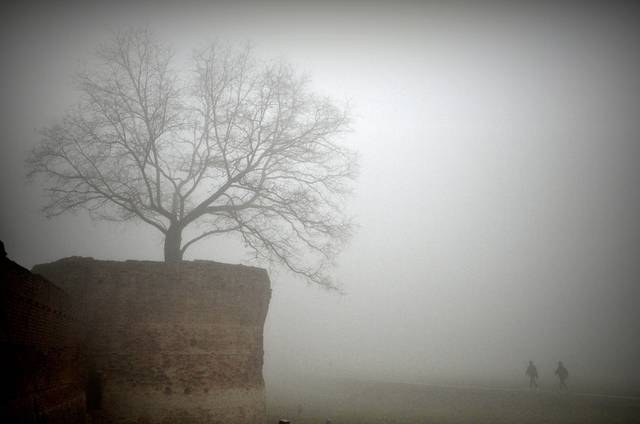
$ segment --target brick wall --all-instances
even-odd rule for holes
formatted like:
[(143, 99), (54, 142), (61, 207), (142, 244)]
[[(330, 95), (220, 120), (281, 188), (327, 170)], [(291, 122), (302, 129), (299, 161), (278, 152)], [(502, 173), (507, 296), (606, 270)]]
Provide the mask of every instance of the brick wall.
[(264, 383), (262, 375), (263, 353), (263, 327), (270, 297), (270, 281), (264, 269), (204, 261), (184, 262), (177, 264), (136, 261), (117, 262), (99, 261), (88, 258), (68, 258), (53, 263), (35, 266), (34, 271), (57, 283), (72, 296), (78, 308), (84, 326), (81, 332), (86, 348), (94, 395), (89, 395), (94, 415), (106, 421), (125, 422), (261, 423), (265, 420)]
[(0, 385), (2, 393), (0, 422), (45, 423), (76, 423), (85, 421), (85, 379), (78, 339), (79, 322), (70, 297), (62, 290), (38, 275), (34, 275), (17, 264), (3, 257), (0, 266), (0, 275), (2, 282), (0, 289), (0, 359), (3, 370)]

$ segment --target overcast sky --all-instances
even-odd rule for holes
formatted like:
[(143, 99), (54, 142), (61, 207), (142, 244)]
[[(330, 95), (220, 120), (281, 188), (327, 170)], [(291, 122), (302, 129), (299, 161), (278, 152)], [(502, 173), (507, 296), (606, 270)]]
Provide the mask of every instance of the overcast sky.
[[(176, 49), (179, 59), (212, 40), (253, 43), (260, 56), (284, 58), (311, 76), (315, 90), (353, 104), (356, 121), (345, 141), (360, 151), (361, 171), (349, 208), (360, 228), (339, 259), (336, 275), (348, 292), (344, 297), (312, 287), (284, 273), (272, 273), (273, 296), (265, 332), (266, 380), (277, 379), (285, 367), (291, 372), (427, 381), (437, 377), (468, 379), (522, 377), (528, 359), (534, 360), (548, 381), (558, 360), (563, 360), (574, 378), (640, 381), (640, 242), (639, 137), (640, 83), (639, 12), (619, 7), (511, 6), (509, 2), (476, 4), (336, 2), (263, 2), (249, 3), (145, 3), (88, 5), (30, 6), (2, 10), (1, 53), (0, 235), (11, 258), (27, 267), (73, 255), (110, 259), (162, 259), (161, 236), (143, 225), (93, 222), (83, 213), (47, 220), (40, 213), (43, 202), (41, 186), (25, 184), (25, 157), (38, 140), (37, 129), (56, 122), (77, 97), (70, 82), (74, 70), (115, 29), (145, 25)], [(193, 248), (186, 257), (248, 264), (238, 242), (212, 239)]]

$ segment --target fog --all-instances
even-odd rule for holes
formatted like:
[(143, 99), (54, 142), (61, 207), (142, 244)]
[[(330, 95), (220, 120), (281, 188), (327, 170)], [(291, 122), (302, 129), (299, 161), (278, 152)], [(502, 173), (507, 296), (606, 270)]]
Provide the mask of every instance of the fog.
[[(75, 4), (17, 6), (3, 10), (1, 89), (1, 234), (10, 258), (27, 267), (73, 255), (110, 259), (162, 259), (161, 235), (145, 225), (95, 222), (82, 212), (48, 220), (39, 212), (44, 203), (42, 187), (26, 183), (24, 159), (40, 139), (36, 130), (57, 121), (76, 98), (70, 77), (97, 45), (121, 27), (146, 25), (162, 40), (172, 43), (179, 58), (214, 39), (240, 43), (250, 40), (260, 55), (286, 59), (310, 76), (317, 91), (352, 104), (356, 119), (345, 141), (360, 153), (360, 173), (348, 208), (360, 227), (339, 260), (334, 273), (345, 289), (343, 295), (313, 287), (278, 269), (271, 270), (273, 294), (265, 330), (265, 378), (268, 385), (313, 376), (420, 382), (446, 381), (467, 383), (523, 380), (527, 361), (535, 360), (542, 379), (552, 380), (556, 361), (563, 360), (575, 380), (625, 384), (639, 384), (640, 332), (640, 193), (638, 186), (640, 80), (639, 11), (620, 7), (553, 6), (541, 4), (515, 7), (505, 3), (373, 3), (367, 2), (143, 3), (99, 5)], [(204, 241), (188, 252), (187, 258), (251, 264), (237, 239), (221, 238)]]

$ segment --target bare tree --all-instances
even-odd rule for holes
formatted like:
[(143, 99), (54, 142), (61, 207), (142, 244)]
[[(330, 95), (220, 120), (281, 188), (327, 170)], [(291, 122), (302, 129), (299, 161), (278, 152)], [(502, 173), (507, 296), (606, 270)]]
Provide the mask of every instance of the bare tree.
[[(354, 153), (338, 143), (338, 136), (349, 127), (348, 111), (311, 92), (308, 81), (283, 62), (258, 62), (249, 48), (237, 49), (214, 46), (193, 54), (193, 69), (187, 73), (174, 70), (171, 51), (153, 39), (147, 31), (133, 30), (116, 35), (112, 42), (97, 49), (98, 64), (89, 72), (80, 73), (75, 80), (83, 99), (59, 124), (42, 130), (43, 140), (29, 157), (30, 176), (44, 176), (50, 200), (44, 209), (47, 216), (55, 216), (71, 210), (86, 209), (95, 217), (115, 221), (140, 220), (164, 234), (164, 261), (181, 261), (187, 248), (206, 237), (235, 232), (257, 258), (283, 263), (286, 268), (324, 286), (335, 287), (325, 271), (350, 235), (352, 226), (342, 207), (357, 165)], [(189, 240), (183, 240), (184, 234), (193, 234)]]

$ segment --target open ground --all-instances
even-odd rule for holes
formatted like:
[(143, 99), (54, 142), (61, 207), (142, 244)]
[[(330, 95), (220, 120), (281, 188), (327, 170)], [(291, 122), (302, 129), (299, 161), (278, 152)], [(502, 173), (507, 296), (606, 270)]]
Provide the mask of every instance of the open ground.
[(295, 423), (325, 423), (329, 418), (332, 423), (427, 423), (451, 424), (470, 423), (476, 424), (517, 423), (564, 423), (627, 423), (640, 422), (640, 397), (591, 393), (579, 391), (565, 393), (554, 389), (531, 391), (527, 389), (490, 387), (437, 386), (416, 384), (352, 381), (324, 382), (309, 385), (306, 390), (296, 390), (296, 394), (281, 392), (268, 394), (268, 423), (276, 423), (281, 417)]

